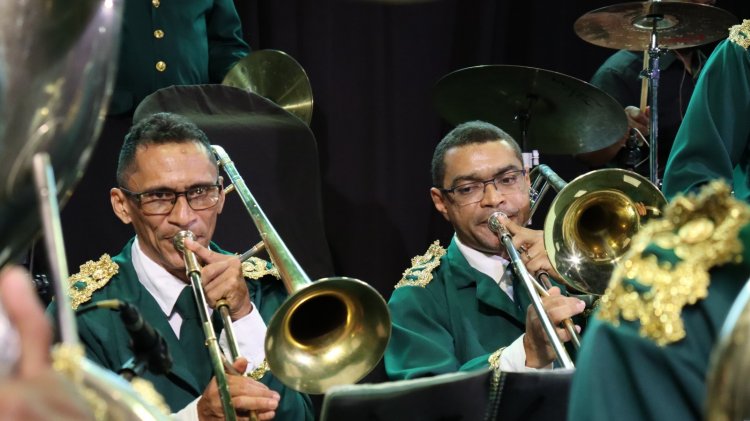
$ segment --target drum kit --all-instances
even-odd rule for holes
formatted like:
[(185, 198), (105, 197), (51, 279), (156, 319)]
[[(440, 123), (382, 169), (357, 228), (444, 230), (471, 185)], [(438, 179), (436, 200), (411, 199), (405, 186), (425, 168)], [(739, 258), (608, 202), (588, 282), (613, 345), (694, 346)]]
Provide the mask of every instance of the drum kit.
[[(525, 153), (534, 150), (551, 154), (577, 155), (606, 148), (615, 144), (627, 131), (627, 121), (623, 111), (624, 106), (597, 88), (581, 80), (555, 72), (537, 68), (506, 65), (485, 65), (461, 69), (444, 76), (434, 88), (434, 103), (438, 113), (450, 123), (457, 124), (471, 120), (483, 120), (497, 125), (517, 139)], [(658, 186), (656, 153), (658, 146), (657, 120), (658, 62), (660, 54), (667, 49), (678, 49), (698, 46), (719, 40), (727, 36), (729, 27), (738, 22), (735, 16), (724, 10), (707, 4), (671, 1), (649, 1), (616, 4), (591, 11), (580, 17), (574, 24), (575, 33), (586, 42), (607, 48), (646, 51), (649, 63), (642, 76), (648, 79), (651, 97), (650, 152), (651, 182)]]

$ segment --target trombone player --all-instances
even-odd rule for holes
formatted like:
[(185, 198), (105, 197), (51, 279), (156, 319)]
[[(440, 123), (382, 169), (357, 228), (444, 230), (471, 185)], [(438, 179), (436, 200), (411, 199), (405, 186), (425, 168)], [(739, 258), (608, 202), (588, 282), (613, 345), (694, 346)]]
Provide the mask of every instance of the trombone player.
[[(453, 226), (455, 234), (447, 250), (435, 242), (425, 254), (412, 259), (413, 266), (405, 271), (389, 302), (393, 324), (392, 336), (385, 355), (385, 365), (389, 378), (397, 380), (491, 367), (507, 371), (522, 371), (551, 367), (555, 355), (522, 283), (511, 274), (507, 254), (488, 225), (489, 215), (499, 211), (508, 216), (502, 221), (513, 236), (513, 242), (530, 274), (547, 271), (557, 278), (544, 248), (542, 232), (525, 228), (530, 209), (529, 178), (523, 166), (520, 148), (514, 139), (504, 131), (488, 123), (474, 121), (458, 125), (440, 141), (433, 154), (431, 197), (436, 208)], [(543, 300), (543, 305), (555, 327), (564, 320), (581, 313), (585, 306), (583, 301), (562, 295), (559, 287), (553, 286)], [(555, 332), (564, 343), (572, 339), (566, 330), (558, 328)]]
[[(80, 304), (115, 298), (129, 302), (140, 308), (144, 318), (161, 333), (169, 348), (173, 361), (172, 370), (165, 376), (144, 375), (163, 396), (177, 418), (207, 420), (225, 418), (201, 325), (193, 292), (189, 285), (182, 255), (173, 246), (173, 237), (182, 230), (189, 230), (195, 235), (196, 241), (186, 240), (185, 247), (193, 251), (202, 264), (201, 277), (208, 305), (213, 308), (220, 299), (226, 300), (242, 358), (232, 363), (234, 370), (226, 376), (232, 404), (241, 420), (254, 412), (258, 419), (312, 420), (312, 404), (307, 396), (283, 386), (266, 368), (263, 346), (267, 321), (287, 295), (282, 283), (273, 278), (273, 266), (255, 258), (250, 265), (241, 263), (238, 257), (222, 251), (211, 240), (225, 198), (218, 167), (205, 133), (183, 117), (167, 113), (159, 113), (143, 119), (131, 128), (121, 148), (117, 171), (118, 186), (110, 190), (112, 210), (123, 223), (133, 225), (136, 234), (116, 257), (105, 256), (81, 266), (81, 272), (72, 276), (70, 290), (74, 307)], [(91, 311), (78, 317), (78, 329), (89, 359), (111, 370), (118, 370), (132, 356), (126, 330), (113, 312)], [(226, 332), (222, 329), (220, 340), (226, 350)], [(222, 325), (214, 322), (215, 331)]]

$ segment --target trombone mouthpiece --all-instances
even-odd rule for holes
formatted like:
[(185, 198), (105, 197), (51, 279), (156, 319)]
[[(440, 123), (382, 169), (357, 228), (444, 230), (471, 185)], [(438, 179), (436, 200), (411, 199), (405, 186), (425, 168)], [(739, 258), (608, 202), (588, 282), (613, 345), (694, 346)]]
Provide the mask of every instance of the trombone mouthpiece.
[(508, 230), (504, 226), (500, 221), (500, 217), (508, 217), (502, 212), (495, 212), (491, 214), (488, 220), (488, 226), (491, 231), (499, 234), (503, 234)]
[(185, 249), (184, 244), (184, 239), (188, 238), (195, 241), (195, 236), (190, 230), (184, 230), (177, 233), (173, 238), (173, 244), (177, 251), (183, 254)]

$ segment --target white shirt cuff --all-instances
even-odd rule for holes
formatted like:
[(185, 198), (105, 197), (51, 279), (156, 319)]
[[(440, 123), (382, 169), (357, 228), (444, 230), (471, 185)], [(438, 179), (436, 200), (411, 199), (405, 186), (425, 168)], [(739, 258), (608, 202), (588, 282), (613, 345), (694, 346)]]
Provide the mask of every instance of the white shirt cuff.
[(199, 421), (197, 410), (197, 404), (200, 398), (200, 396), (176, 413), (171, 414), (171, 419), (178, 421)]
[[(262, 364), (265, 358), (264, 344), (266, 332), (266, 325), (259, 313), (258, 309), (253, 304), (253, 310), (247, 315), (231, 323), (238, 347), (241, 356), (248, 360), (248, 366), (246, 372), (247, 374)], [(222, 330), (219, 341), (222, 348), (227, 355), (229, 352), (228, 340), (226, 336), (226, 332)], [(226, 356), (231, 362), (231, 354)]]
[(525, 366), (526, 358), (525, 349), (523, 343), (524, 334), (516, 339), (511, 345), (507, 346), (500, 357), (499, 366), (500, 370), (504, 372), (530, 372), (545, 369), (550, 369), (554, 366), (551, 364), (547, 367), (539, 369)]

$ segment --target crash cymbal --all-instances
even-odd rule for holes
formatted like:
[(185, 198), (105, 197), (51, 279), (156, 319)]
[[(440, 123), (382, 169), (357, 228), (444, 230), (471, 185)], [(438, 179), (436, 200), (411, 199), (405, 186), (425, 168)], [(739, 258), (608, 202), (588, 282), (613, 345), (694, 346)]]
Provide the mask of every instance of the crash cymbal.
[(627, 129), (627, 120), (622, 107), (615, 99), (592, 85), (578, 79), (559, 73), (531, 67), (504, 65), (485, 65), (458, 70), (443, 77), (434, 88), (434, 102), (439, 114), (449, 122), (456, 125), (471, 120), (482, 120), (496, 125), (513, 136), (525, 151), (536, 150), (553, 154), (578, 154), (602, 149), (613, 144), (623, 136)]
[(593, 44), (609, 48), (644, 51), (649, 48), (654, 16), (660, 17), (657, 23), (658, 44), (660, 48), (678, 49), (698, 46), (724, 38), (728, 35), (728, 28), (737, 23), (738, 19), (730, 13), (722, 9), (708, 5), (684, 2), (662, 1), (658, 2), (639, 2), (615, 4), (586, 13), (575, 22), (574, 27), (576, 34), (584, 40)]
[(313, 100), (311, 85), (306, 73), (300, 64), (289, 55), (281, 51), (267, 49), (252, 52), (236, 63), (223, 79), (222, 84), (251, 91), (270, 100), (310, 125), (312, 116)]

